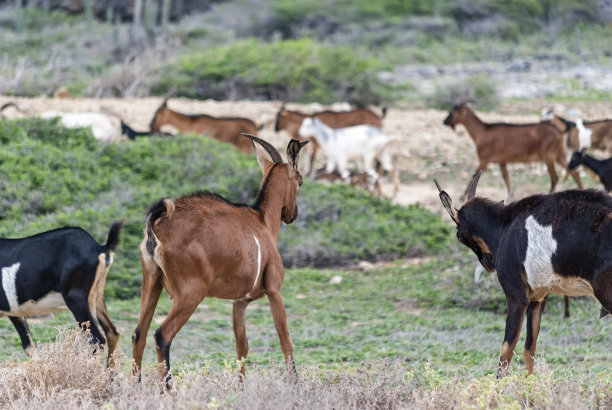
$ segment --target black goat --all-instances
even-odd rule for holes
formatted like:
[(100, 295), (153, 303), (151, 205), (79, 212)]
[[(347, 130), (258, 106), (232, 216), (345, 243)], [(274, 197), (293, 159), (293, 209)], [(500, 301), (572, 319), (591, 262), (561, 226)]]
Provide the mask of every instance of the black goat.
[(458, 211), (453, 205), (450, 197), (435, 180), (442, 203), (457, 226), (457, 237), (460, 242), (472, 249), (485, 269), (490, 272), (497, 271), (498, 279), (506, 296), (508, 308), (504, 338), (499, 359), (498, 378), (506, 374), (521, 330), (523, 319), (527, 316), (527, 335), (523, 354), (528, 374), (533, 373), (536, 344), (540, 326), (542, 300), (551, 293), (573, 296), (593, 295), (603, 306), (602, 315), (612, 311), (612, 247), (604, 244), (612, 244), (612, 198), (603, 192), (592, 190), (571, 190), (545, 195), (534, 195), (506, 205), (483, 198), (474, 196), (480, 175), (480, 171), (475, 176), (468, 189), (467, 201)]
[(604, 160), (599, 160), (585, 153), (583, 149), (580, 151), (575, 151), (572, 155), (570, 162), (568, 166), (568, 170), (572, 170), (576, 168), (580, 165), (583, 165), (594, 172), (598, 177), (608, 192), (612, 191), (612, 157)]
[(111, 224), (106, 245), (100, 245), (84, 229), (77, 227), (68, 227), (57, 229), (18, 239), (10, 239), (0, 238), (0, 252), (2, 288), (0, 292), (0, 315), (9, 317), (19, 334), (23, 348), (28, 356), (31, 356), (34, 345), (25, 317), (47, 314), (61, 310), (69, 309), (80, 326), (84, 328), (89, 327), (93, 343), (103, 345), (105, 341), (97, 326), (101, 326), (108, 340), (109, 365), (113, 366), (112, 355), (117, 345), (119, 335), (106, 310), (104, 299), (104, 289), (108, 272), (113, 260), (113, 255), (118, 243), (123, 221), (118, 221)]

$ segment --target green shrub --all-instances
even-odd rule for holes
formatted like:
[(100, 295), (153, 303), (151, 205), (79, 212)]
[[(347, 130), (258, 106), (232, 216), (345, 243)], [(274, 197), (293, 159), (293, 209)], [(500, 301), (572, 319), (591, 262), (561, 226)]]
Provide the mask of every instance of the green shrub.
[[(165, 196), (175, 197), (199, 190), (208, 190), (219, 194), (234, 202), (252, 203), (256, 198), (262, 173), (253, 155), (242, 154), (231, 145), (196, 135), (171, 138), (152, 138), (107, 145), (99, 144), (88, 129), (65, 129), (56, 120), (34, 120), (0, 121), (0, 141), (4, 145), (0, 155), (0, 184), (3, 194), (0, 199), (0, 237), (22, 237), (65, 225), (82, 226), (100, 242), (105, 241), (111, 221), (125, 218), (122, 242), (109, 277), (107, 292), (111, 297), (128, 298), (139, 293), (141, 275), (138, 245), (141, 240), (144, 214), (151, 203)], [(282, 228), (279, 245), (284, 261), (291, 266), (325, 266), (350, 263), (361, 259), (376, 260), (435, 252), (445, 246), (448, 236), (448, 226), (437, 217), (421, 207), (402, 208), (345, 186), (328, 187), (306, 180), (299, 197), (300, 217), (292, 226)]]
[(262, 43), (254, 39), (240, 41), (224, 46), (207, 48), (203, 51), (182, 56), (177, 65), (172, 64), (167, 67), (158, 85), (153, 87), (155, 93), (164, 94), (174, 89), (177, 95), (193, 98), (236, 99), (274, 99), (307, 102), (331, 103), (337, 101), (348, 101), (364, 104), (379, 104), (391, 90), (378, 80), (377, 73), (386, 68), (377, 58), (367, 56), (358, 49), (321, 44), (308, 39), (282, 41), (274, 43)]

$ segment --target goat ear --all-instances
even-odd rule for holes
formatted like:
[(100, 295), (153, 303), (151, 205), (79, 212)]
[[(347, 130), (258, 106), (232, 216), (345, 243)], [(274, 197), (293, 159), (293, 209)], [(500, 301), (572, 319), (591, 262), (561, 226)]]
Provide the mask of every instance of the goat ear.
[(297, 170), (298, 164), (298, 160), (299, 152), (303, 146), (307, 144), (310, 141), (305, 141), (301, 142), (295, 139), (291, 139), (287, 147), (287, 155), (288, 161), (291, 166), (294, 170)]
[(260, 144), (253, 143), (257, 160), (259, 165), (262, 170), (263, 173), (265, 169), (265, 168), (272, 162), (269, 155), (264, 148), (259, 145)]
[(476, 193), (476, 188), (483, 170), (478, 170), (470, 183), (467, 194), (467, 198), (466, 201), (468, 201), (474, 197)]
[(439, 196), (442, 203), (444, 207), (447, 211), (454, 222), (459, 225), (458, 213), (457, 209), (453, 205), (452, 200), (448, 194), (443, 190), (435, 178), (434, 182), (439, 191)]

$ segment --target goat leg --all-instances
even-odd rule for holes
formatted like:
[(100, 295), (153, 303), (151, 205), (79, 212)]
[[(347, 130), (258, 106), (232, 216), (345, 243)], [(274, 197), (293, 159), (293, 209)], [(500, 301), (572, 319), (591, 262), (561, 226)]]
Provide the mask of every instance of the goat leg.
[(288, 332), (286, 313), (285, 307), (279, 291), (268, 291), (268, 297), (274, 322), (280, 341), (281, 349), (285, 358), (286, 365), (289, 372), (292, 377), (297, 377), (297, 373), (295, 368), (295, 364), (293, 358), (293, 345)]
[[(233, 301), (233, 327), (236, 343), (236, 351), (238, 360), (242, 360), (246, 359), (249, 350), (248, 341), (246, 333), (246, 309), (249, 303), (248, 301), (240, 300)], [(241, 375), (245, 376), (245, 364), (242, 363), (240, 371)]]
[(532, 301), (528, 306), (526, 314), (527, 316), (526, 332), (525, 347), (523, 352), (523, 356), (527, 370), (528, 376), (534, 373), (534, 363), (537, 339), (539, 334), (541, 318), (541, 309), (542, 305), (540, 301)]
[(519, 300), (511, 299), (506, 292), (508, 307), (504, 340), (500, 350), (499, 365), (497, 373), (497, 377), (500, 378), (504, 377), (507, 373), (520, 333), (528, 303), (525, 295), (523, 300)]
[(27, 356), (31, 358), (32, 353), (35, 348), (27, 322), (25, 317), (21, 317), (9, 316), (9, 318), (13, 324), (19, 335), (21, 340), (22, 346)]

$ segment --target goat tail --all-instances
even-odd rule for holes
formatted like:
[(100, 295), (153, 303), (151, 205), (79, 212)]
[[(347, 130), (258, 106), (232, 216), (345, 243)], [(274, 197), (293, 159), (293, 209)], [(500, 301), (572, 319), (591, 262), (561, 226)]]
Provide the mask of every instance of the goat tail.
[(163, 198), (152, 205), (147, 212), (145, 223), (146, 247), (147, 253), (152, 256), (156, 245), (156, 238), (153, 229), (155, 222), (165, 214), (167, 218), (171, 217), (175, 209), (175, 205), (173, 200), (169, 198)]
[(383, 106), (381, 110), (381, 119), (384, 119), (387, 113), (387, 111), (388, 107), (384, 106)]
[(106, 250), (106, 252), (114, 252), (120, 242), (120, 233), (124, 223), (124, 219), (122, 219), (112, 223), (110, 228), (106, 244), (103, 246)]

